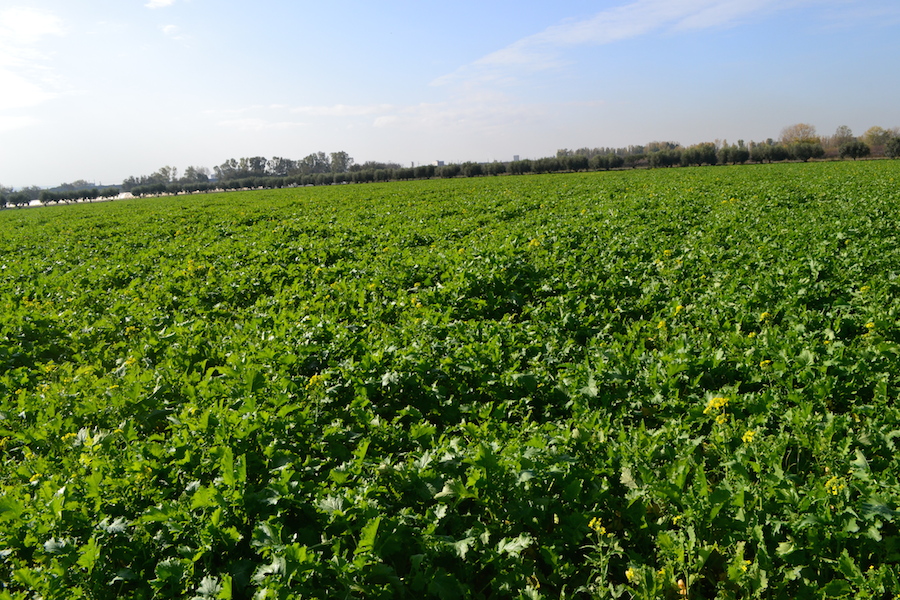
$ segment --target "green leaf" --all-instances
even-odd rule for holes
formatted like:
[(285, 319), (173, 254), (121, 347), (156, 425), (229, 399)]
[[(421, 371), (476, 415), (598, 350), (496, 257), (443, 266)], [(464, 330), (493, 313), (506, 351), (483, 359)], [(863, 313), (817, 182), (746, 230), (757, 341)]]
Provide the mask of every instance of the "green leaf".
[(0, 498), (0, 521), (17, 520), (22, 513), (24, 509), (22, 505), (10, 496), (2, 495)]
[(223, 447), (220, 459), (220, 470), (223, 482), (229, 487), (233, 487), (236, 481), (235, 477), (234, 458), (233, 453), (230, 447)]
[(533, 543), (533, 539), (528, 534), (522, 534), (515, 538), (504, 538), (499, 541), (497, 545), (497, 551), (500, 553), (505, 553), (514, 556), (518, 556), (521, 552), (527, 548)]
[(838, 569), (848, 580), (859, 586), (864, 584), (865, 578), (853, 559), (850, 556), (846, 548), (844, 549), (838, 561)]
[(356, 554), (358, 554), (371, 551), (373, 549), (381, 520), (381, 516), (379, 516), (369, 521), (361, 530), (359, 542), (356, 549)]
[(469, 550), (477, 539), (473, 537), (468, 537), (461, 540), (451, 543), (451, 545), (456, 552), (459, 557), (464, 560)]
[(201, 581), (197, 588), (194, 600), (202, 600), (210, 598), (217, 598), (222, 590), (222, 586), (218, 578), (210, 576), (206, 576)]
[(477, 496), (460, 481), (456, 480), (450, 480), (444, 484), (443, 489), (434, 496), (435, 499), (454, 498), (462, 499), (475, 497)]
[(851, 586), (846, 580), (835, 580), (830, 583), (819, 590), (819, 593), (828, 598), (836, 598), (850, 595), (853, 591)]
[(258, 567), (253, 576), (253, 580), (259, 584), (264, 583), (266, 579), (274, 575), (284, 574), (286, 571), (286, 563), (284, 557), (277, 556), (273, 558), (271, 563)]
[(855, 459), (850, 463), (853, 471), (854, 476), (864, 481), (871, 481), (871, 471), (870, 466), (865, 456), (860, 449), (855, 449)]
[(183, 577), (185, 573), (185, 567), (181, 560), (171, 558), (162, 560), (158, 563), (155, 569), (155, 573), (158, 580), (163, 581), (168, 581), (173, 580), (180, 581)]
[(254, 529), (251, 544), (254, 548), (265, 548), (278, 549), (282, 546), (281, 537), (281, 529), (279, 525), (274, 523), (265, 522), (260, 524)]

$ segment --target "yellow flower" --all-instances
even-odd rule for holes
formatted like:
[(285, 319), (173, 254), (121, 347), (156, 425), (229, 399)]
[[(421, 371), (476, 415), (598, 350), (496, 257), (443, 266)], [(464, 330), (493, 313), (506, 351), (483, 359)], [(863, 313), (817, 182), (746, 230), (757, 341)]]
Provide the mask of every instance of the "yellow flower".
[(742, 441), (747, 444), (752, 443), (753, 440), (756, 434), (757, 433), (753, 430), (748, 430), (743, 434), (742, 439)]
[(826, 492), (833, 495), (837, 495), (846, 487), (842, 479), (838, 476), (834, 476), (826, 482), (825, 486)]
[(33, 483), (34, 482), (38, 481), (42, 476), (42, 473), (36, 473), (32, 475), (29, 481)]
[(757, 334), (755, 333), (757, 332), (750, 332), (747, 337), (753, 339), (751, 338), (755, 338)]
[(772, 361), (767, 359), (760, 362), (759, 365), (762, 368), (764, 368), (768, 366), (772, 363)]
[(874, 322), (869, 322), (867, 323), (866, 323), (865, 327), (870, 330), (875, 328), (875, 326)]
[(772, 316), (772, 314), (767, 311), (761, 314), (759, 318), (760, 321), (766, 321), (771, 320)]
[(602, 524), (600, 519), (594, 516), (589, 523), (589, 527), (601, 535), (606, 534), (606, 528)]
[(707, 406), (704, 411), (704, 414), (708, 414), (713, 411), (721, 409), (727, 406), (729, 401), (726, 397), (714, 397), (709, 400)]
[(666, 326), (666, 322), (663, 318), (663, 320), (660, 320), (657, 326), (657, 329), (664, 329)]
[(680, 304), (678, 305), (677, 305), (675, 309), (675, 313), (676, 315), (681, 312), (684, 308), (684, 306)]
[(723, 413), (724, 414), (719, 414), (716, 418), (716, 423), (718, 424), (722, 424), (726, 423), (728, 419), (727, 415)]
[(630, 567), (625, 572), (626, 577), (629, 582), (633, 581), (636, 577), (636, 573), (634, 569)]

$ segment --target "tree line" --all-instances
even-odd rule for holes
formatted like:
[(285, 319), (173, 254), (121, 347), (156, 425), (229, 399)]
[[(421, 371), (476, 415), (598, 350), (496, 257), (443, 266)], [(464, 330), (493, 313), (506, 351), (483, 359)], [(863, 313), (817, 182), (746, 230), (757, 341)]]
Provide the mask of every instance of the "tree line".
[(541, 158), (487, 163), (470, 162), (403, 167), (397, 163), (370, 161), (359, 164), (345, 151), (312, 153), (301, 159), (253, 157), (231, 158), (212, 168), (190, 166), (181, 174), (176, 167), (165, 166), (150, 175), (127, 177), (120, 187), (99, 187), (83, 180), (45, 190), (38, 187), (29, 187), (16, 191), (0, 186), (0, 208), (28, 206), (35, 199), (44, 204), (114, 198), (124, 191), (138, 197), (152, 195), (193, 193), (230, 190), (394, 181), (418, 179), (490, 176), (629, 168), (664, 168), (668, 167), (777, 162), (791, 160), (805, 161), (821, 158), (857, 159), (872, 156), (900, 158), (900, 128), (886, 129), (877, 126), (856, 137), (848, 126), (839, 126), (832, 136), (819, 136), (813, 125), (801, 123), (784, 128), (779, 139), (745, 143), (742, 139), (733, 144), (719, 140), (686, 146), (670, 141), (656, 141), (643, 145), (558, 150), (555, 156)]

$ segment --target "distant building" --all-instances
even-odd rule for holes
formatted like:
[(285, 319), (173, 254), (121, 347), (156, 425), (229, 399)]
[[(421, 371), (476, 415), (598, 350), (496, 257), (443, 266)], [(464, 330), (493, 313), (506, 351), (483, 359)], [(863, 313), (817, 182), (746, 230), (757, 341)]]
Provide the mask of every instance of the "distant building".
[(518, 155), (513, 155), (513, 161), (518, 161), (520, 160), (520, 156)]
[(436, 160), (432, 162), (432, 165), (436, 167), (443, 167), (444, 165), (444, 161), (438, 160)]

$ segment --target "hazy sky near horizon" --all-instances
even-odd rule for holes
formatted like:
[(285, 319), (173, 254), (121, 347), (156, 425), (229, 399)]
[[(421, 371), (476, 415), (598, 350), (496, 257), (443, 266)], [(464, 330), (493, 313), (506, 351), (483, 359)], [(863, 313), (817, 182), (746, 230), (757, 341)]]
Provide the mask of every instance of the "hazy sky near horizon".
[(558, 3), (501, 0), (440, 3), (406, 0), (323, 2), (272, 0), (0, 0), (0, 185), (49, 187), (79, 179), (112, 185), (131, 175), (147, 175), (166, 165), (214, 167), (228, 159), (253, 156), (300, 158), (314, 152), (346, 151), (358, 162), (488, 161), (553, 155), (558, 148), (621, 146), (663, 140), (691, 144), (704, 141), (777, 138), (783, 127), (800, 122), (815, 124), (820, 135), (830, 135), (842, 124), (858, 135), (873, 126), (900, 127), (900, 1), (888, 0), (576, 0)]

